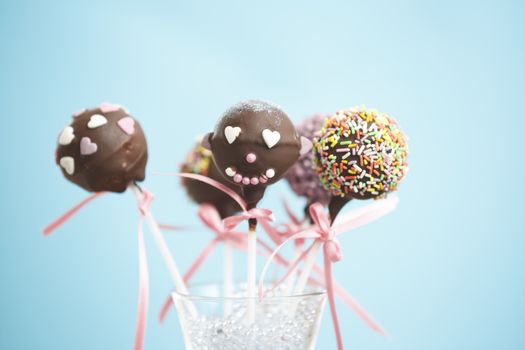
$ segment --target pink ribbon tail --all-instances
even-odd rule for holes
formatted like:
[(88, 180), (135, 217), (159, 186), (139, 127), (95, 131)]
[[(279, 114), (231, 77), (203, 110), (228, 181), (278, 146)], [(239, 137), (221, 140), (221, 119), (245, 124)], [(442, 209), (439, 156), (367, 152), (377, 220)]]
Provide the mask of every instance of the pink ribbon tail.
[(194, 273), (198, 270), (208, 257), (211, 253), (218, 241), (218, 238), (214, 238), (213, 240), (208, 243), (195, 260), (191, 265), (184, 275), (183, 278), (185, 283), (189, 283), (189, 280), (193, 277)]
[(96, 198), (101, 196), (105, 194), (105, 192), (95, 192), (90, 195), (79, 203), (74, 206), (59, 217), (43, 229), (43, 233), (46, 237), (52, 233), (67, 221), (73, 216), (82, 208)]
[(142, 227), (143, 221), (142, 216), (139, 221), (138, 236), (139, 267), (139, 282), (138, 307), (136, 325), (134, 349), (139, 350), (143, 348), (147, 322), (148, 303), (149, 293), (149, 279), (147, 258)]
[[(365, 308), (360, 305), (337, 281), (333, 281), (333, 286), (335, 294), (339, 297), (344, 304), (348, 306), (351, 310), (355, 312), (358, 317), (370, 328), (380, 334), (386, 337), (388, 336), (387, 332), (383, 329), (381, 325), (367, 312)], [(313, 268), (314, 272), (323, 278), (325, 274), (322, 268), (316, 263)]]
[(350, 294), (335, 281), (333, 283), (333, 288), (336, 295), (349, 307), (356, 313), (358, 317), (366, 323), (368, 327), (385, 337), (389, 337), (386, 332), (367, 312)]
[(168, 296), (162, 306), (158, 316), (158, 320), (161, 325), (164, 322), (167, 315), (173, 305), (173, 301), (171, 295), (168, 295)]
[(188, 230), (188, 228), (187, 227), (174, 225), (166, 224), (159, 223), (159, 229), (163, 230), (172, 231), (179, 231)]
[(332, 262), (330, 259), (328, 249), (328, 245), (325, 244), (323, 248), (324, 248), (324, 254), (325, 277), (325, 281), (328, 299), (330, 307), (331, 315), (337, 342), (337, 348), (340, 350), (344, 349), (338, 318), (335, 304), (333, 284), (332, 269)]
[(283, 199), (283, 204), (285, 211), (287, 214), (290, 220), (294, 225), (299, 226), (301, 225), (301, 222), (293, 212), (290, 207), (286, 199)]
[(267, 234), (268, 236), (275, 245), (279, 245), (282, 241), (280, 234), (277, 229), (274, 228), (274, 227), (264, 220), (263, 220), (259, 223), (262, 228)]

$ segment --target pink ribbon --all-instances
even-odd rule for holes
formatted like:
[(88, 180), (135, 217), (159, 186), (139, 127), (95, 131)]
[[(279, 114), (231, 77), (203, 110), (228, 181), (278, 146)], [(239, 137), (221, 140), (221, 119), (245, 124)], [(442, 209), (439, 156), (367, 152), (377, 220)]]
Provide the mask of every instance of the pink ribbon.
[[(268, 222), (275, 220), (270, 210), (256, 208), (248, 211), (246, 204), (240, 196), (228, 187), (210, 178), (196, 174), (180, 173), (176, 176), (190, 178), (204, 182), (224, 192), (234, 199), (243, 210), (242, 214), (227, 218), (222, 223), (231, 230), (241, 222), (252, 218), (256, 218), (275, 243), (281, 245), (271, 253), (260, 280), (259, 284), (260, 294), (262, 290), (262, 282), (270, 261), (277, 257), (281, 257), (278, 262), (287, 266), (291, 265), (278, 254), (278, 250), (290, 240), (301, 242), (307, 238), (319, 239), (324, 243), (323, 247), (325, 266), (324, 277), (333, 321), (339, 350), (343, 348), (338, 319), (335, 308), (334, 295), (334, 285), (331, 268), (331, 263), (341, 259), (341, 250), (336, 238), (336, 231), (331, 229), (328, 217), (321, 208), (321, 212), (316, 212), (311, 216), (316, 216), (313, 223), (321, 229), (319, 234), (308, 237), (308, 235), (302, 236), (298, 233), (292, 233), (300, 228), (300, 223), (285, 202), (285, 209), (292, 222), (286, 227), (286, 232), (279, 232), (271, 228)], [(385, 334), (381, 328), (366, 312), (343, 288), (336, 284), (335, 291), (370, 327), (380, 333)], [(193, 273), (197, 270), (211, 252), (216, 242), (216, 237), (204, 249), (185, 276), (192, 277)], [(163, 321), (172, 304), (171, 298), (168, 297), (159, 314), (159, 322)], [(343, 225), (343, 229), (347, 230), (360, 226), (353, 223), (347, 225)], [(309, 247), (294, 264), (295, 267), (310, 249)], [(365, 219), (374, 220), (374, 215), (362, 219), (364, 225)], [(269, 246), (265, 248), (272, 250)], [(286, 240), (282, 239), (289, 236)]]
[[(142, 350), (145, 336), (147, 321), (148, 302), (149, 292), (149, 278), (147, 258), (142, 227), (145, 214), (154, 198), (149, 192), (142, 190), (142, 197), (138, 203), (138, 207), (140, 215), (138, 226), (138, 247), (139, 269), (139, 283), (137, 317), (135, 331), (134, 350)], [(70, 209), (43, 229), (43, 234), (47, 237), (77, 213), (83, 207), (95, 199), (105, 194), (107, 192), (98, 192), (92, 194), (82, 201)]]
[(337, 239), (337, 235), (363, 225), (380, 217), (393, 210), (397, 204), (397, 197), (392, 200), (383, 200), (363, 208), (350, 216), (351, 220), (345, 217), (346, 220), (338, 220), (335, 226), (330, 226), (330, 219), (328, 214), (320, 203), (315, 203), (310, 206), (310, 215), (314, 224), (310, 227), (300, 231), (292, 235), (278, 246), (270, 256), (264, 267), (259, 280), (259, 296), (263, 298), (263, 285), (265, 276), (273, 258), (280, 250), (285, 245), (290, 241), (301, 239), (314, 239), (313, 245), (316, 241), (321, 243), (323, 248), (323, 258), (325, 286), (327, 292), (338, 349), (343, 349), (342, 337), (335, 305), (334, 292), (334, 285), (332, 273), (332, 263), (337, 262), (342, 258), (341, 248)]
[[(371, 315), (349, 294), (336, 280), (333, 280), (333, 286), (334, 292), (341, 300), (345, 304), (364, 322), (370, 328), (381, 335), (386, 337), (387, 334), (377, 321), (375, 321)], [(313, 268), (315, 273), (322, 276), (326, 275), (324, 271), (319, 265), (315, 264)], [(323, 285), (325, 288), (327, 287)]]
[(178, 177), (188, 178), (200, 181), (206, 183), (230, 196), (231, 198), (237, 202), (245, 213), (247, 209), (247, 205), (243, 198), (230, 188), (223, 184), (206, 176), (190, 173), (176, 173), (170, 175), (180, 176)]
[(238, 203), (242, 210), (241, 214), (232, 216), (228, 218), (224, 219), (224, 225), (231, 230), (241, 222), (250, 219), (256, 219), (259, 221), (274, 221), (275, 219), (271, 211), (267, 209), (255, 208), (248, 210), (245, 200), (230, 188), (223, 184), (206, 176), (189, 173), (175, 173), (174, 175), (185, 178), (188, 178), (200, 181), (206, 183), (215, 188), (225, 193)]
[(236, 227), (240, 223), (246, 220), (253, 219), (257, 219), (258, 222), (262, 222), (275, 221), (274, 215), (270, 210), (261, 208), (254, 208), (249, 210), (245, 211), (238, 215), (231, 216), (224, 219), (224, 224), (227, 228), (232, 229)]
[(46, 237), (52, 233), (76, 214), (79, 210), (92, 201), (97, 198), (105, 194), (105, 192), (96, 192), (91, 194), (86, 198), (79, 203), (74, 206), (52, 222), (47, 226), (43, 229), (43, 233)]
[[(389, 197), (383, 201), (379, 208), (375, 203), (362, 208), (354, 209), (339, 218), (341, 222), (352, 222), (352, 228), (356, 228), (361, 225), (364, 225), (376, 219), (394, 209), (398, 201), (396, 197)], [(388, 335), (376, 320), (339, 284), (334, 279), (334, 290), (337, 297), (353, 311), (368, 327), (382, 335)], [(287, 231), (283, 232), (279, 231), (274, 227), (268, 224), (261, 225), (270, 237), (276, 237), (277, 245), (281, 244), (285, 239), (305, 228), (299, 225), (300, 223), (291, 210), (284, 201), (285, 209), (292, 222), (286, 225)], [(286, 280), (299, 264), (306, 257), (313, 247), (312, 245), (304, 251), (288, 264), (286, 273), (279, 279), (274, 284), (267, 292), (277, 287)], [(315, 263), (313, 271), (324, 279), (324, 269)], [(299, 242), (304, 241), (304, 239), (298, 239), (294, 242)], [(323, 282), (321, 285), (326, 288)]]

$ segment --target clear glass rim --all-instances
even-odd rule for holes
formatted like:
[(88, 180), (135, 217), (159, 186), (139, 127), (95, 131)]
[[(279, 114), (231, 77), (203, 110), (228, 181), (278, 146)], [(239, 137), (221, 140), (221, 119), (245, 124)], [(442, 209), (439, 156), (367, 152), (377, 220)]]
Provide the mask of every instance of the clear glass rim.
[[(260, 299), (259, 296), (252, 297), (242, 296), (232, 296), (228, 297), (222, 296), (213, 296), (197, 295), (182, 293), (175, 290), (171, 293), (172, 297), (180, 300), (199, 301), (220, 302), (225, 300), (238, 301), (250, 300), (271, 301), (275, 301), (290, 300), (306, 298), (318, 296), (326, 295), (326, 290), (322, 289), (317, 290), (304, 292), (299, 294), (286, 295), (272, 296), (266, 296)], [(219, 282), (203, 282), (201, 283), (196, 283), (191, 285), (190, 288), (202, 286), (212, 286), (223, 285)], [(233, 285), (237, 285), (240, 283), (236, 283)]]

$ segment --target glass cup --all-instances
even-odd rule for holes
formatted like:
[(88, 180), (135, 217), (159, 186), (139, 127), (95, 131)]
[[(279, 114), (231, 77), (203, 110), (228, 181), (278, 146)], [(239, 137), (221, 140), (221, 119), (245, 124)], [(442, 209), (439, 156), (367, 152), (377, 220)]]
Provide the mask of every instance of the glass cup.
[[(282, 289), (277, 289), (267, 293), (263, 299), (246, 297), (246, 285), (240, 284), (234, 286), (230, 296), (225, 297), (223, 292), (224, 288), (221, 284), (202, 284), (190, 288), (189, 295), (173, 292), (172, 296), (176, 307), (184, 339), (186, 350), (230, 350), (245, 349), (249, 350), (270, 349), (304, 350), (315, 349), (316, 339), (326, 299), (325, 291), (311, 289), (300, 295), (285, 295)], [(250, 302), (254, 304), (255, 316), (253, 322), (248, 321), (247, 308)]]

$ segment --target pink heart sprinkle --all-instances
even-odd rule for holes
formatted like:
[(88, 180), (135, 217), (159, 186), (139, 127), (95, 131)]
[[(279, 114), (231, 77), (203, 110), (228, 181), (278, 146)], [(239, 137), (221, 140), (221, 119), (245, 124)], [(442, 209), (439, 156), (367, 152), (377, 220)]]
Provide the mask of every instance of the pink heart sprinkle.
[(117, 124), (126, 134), (131, 135), (135, 132), (135, 122), (133, 118), (129, 117), (125, 117), (121, 119), (120, 119)]
[(84, 137), (81, 139), (80, 146), (80, 151), (81, 155), (90, 155), (96, 152), (98, 148), (97, 144), (91, 141), (92, 140), (88, 137)]
[(118, 105), (113, 104), (105, 102), (104, 102), (100, 104), (99, 109), (100, 109), (102, 113), (106, 113), (118, 111), (120, 108), (120, 106)]

